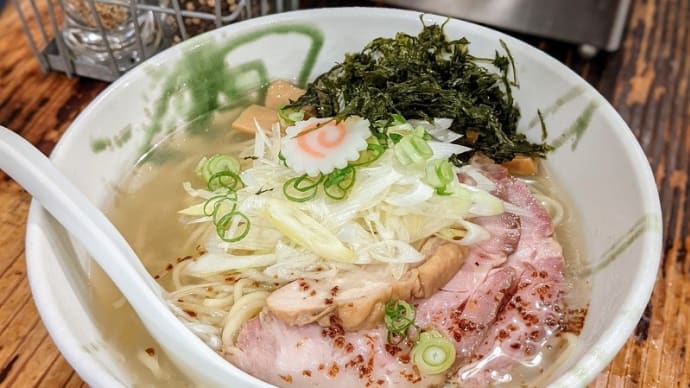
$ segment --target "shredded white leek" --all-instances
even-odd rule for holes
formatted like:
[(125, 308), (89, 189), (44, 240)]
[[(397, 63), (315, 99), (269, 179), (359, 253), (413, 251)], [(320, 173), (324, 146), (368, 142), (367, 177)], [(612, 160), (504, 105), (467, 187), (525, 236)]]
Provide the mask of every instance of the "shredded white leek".
[(496, 186), (489, 178), (485, 176), (479, 171), (474, 167), (470, 165), (467, 165), (462, 167), (457, 170), (458, 172), (468, 176), (476, 183), (477, 188), (484, 191), (491, 192), (495, 190)]
[(194, 189), (191, 184), (190, 182), (183, 182), (183, 187), (184, 189), (190, 196), (195, 197), (206, 199), (210, 198), (214, 195), (213, 192), (203, 189)]
[(470, 150), (470, 148), (461, 145), (436, 141), (428, 141), (427, 143), (432, 150), (434, 159), (446, 159), (455, 154), (458, 154)]
[[(287, 165), (281, 154), (281, 130), (278, 124), (267, 130), (256, 124), (255, 140), (237, 153), (242, 168), (238, 174), (243, 184), (236, 192), (226, 212), (238, 210), (252, 226), (241, 240), (224, 242), (216, 233), (210, 233), (204, 245), (206, 252), (194, 259), (177, 263), (172, 271), (172, 285), (178, 290), (169, 302), (177, 308), (176, 313), (195, 332), (215, 349), (232, 346), (242, 324), (260, 312), (270, 291), (296, 279), (327, 279), (336, 277), (342, 271), (362, 270), (361, 266), (378, 266), (399, 279), (411, 267), (419, 265), (426, 257), (417, 248), (424, 239), (435, 235), (462, 245), (470, 245), (487, 239), (490, 235), (484, 228), (471, 222), (472, 217), (496, 215), (506, 210), (522, 211), (489, 194), (496, 186), (475, 167), (453, 168), (446, 162), (447, 156), (465, 151), (464, 147), (435, 140), (446, 140), (451, 121), (437, 118), (433, 123), (406, 122), (402, 118), (387, 129), (400, 139), (367, 164), (356, 166), (356, 178), (345, 199), (338, 200), (325, 196), (322, 185), (309, 186), (316, 191), (308, 201), (293, 201), (286, 198), (283, 188), (286, 182), (302, 176)], [(178, 212), (187, 223), (208, 223), (213, 230), (214, 215), (208, 213), (209, 201), (221, 192), (195, 188), (186, 181), (182, 187), (196, 202)], [(242, 226), (239, 218), (226, 224), (225, 235), (235, 236)], [(463, 173), (474, 181), (469, 184), (459, 183), (456, 173)], [(205, 286), (185, 288), (186, 284), (203, 280)], [(305, 183), (318, 182), (318, 176)], [(194, 318), (187, 310), (198, 315)]]
[(442, 142), (451, 143), (464, 136), (448, 129), (451, 125), (453, 120), (448, 118), (435, 118), (431, 123), (424, 120), (408, 120), (408, 123), (413, 127), (421, 126), (425, 129), (427, 133), (437, 140)]
[(436, 236), (459, 245), (464, 245), (468, 246), (487, 240), (490, 236), (487, 230), (476, 224), (462, 220), (457, 223), (463, 229), (453, 228), (446, 228), (439, 231)]
[(342, 244), (340, 240), (324, 226), (304, 212), (296, 208), (287, 201), (280, 201), (274, 200), (267, 203), (267, 205), (264, 209), (263, 215), (273, 226), (284, 234), (292, 241), (302, 246), (307, 248), (325, 258), (328, 259), (346, 262), (352, 262), (355, 258), (354, 252)]
[(217, 273), (221, 273), (244, 268), (255, 267), (261, 267), (270, 265), (276, 262), (275, 254), (250, 255), (236, 256), (228, 254), (206, 253), (187, 266), (187, 272), (192, 275), (199, 276)]

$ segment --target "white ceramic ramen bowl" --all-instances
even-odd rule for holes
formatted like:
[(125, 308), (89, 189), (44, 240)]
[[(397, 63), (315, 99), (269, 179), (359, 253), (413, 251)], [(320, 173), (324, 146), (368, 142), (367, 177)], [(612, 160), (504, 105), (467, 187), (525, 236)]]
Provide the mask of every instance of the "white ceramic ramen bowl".
[[(555, 387), (584, 387), (608, 364), (623, 345), (642, 314), (654, 284), (661, 249), (660, 206), (653, 176), (646, 158), (626, 124), (600, 94), (568, 68), (533, 47), (491, 29), (456, 20), (449, 20), (444, 29), (451, 38), (468, 37), (472, 54), (491, 57), (502, 39), (509, 46), (516, 63), (521, 86), (514, 94), (523, 114), (519, 128), (536, 140), (541, 132), (534, 118), (538, 108), (543, 112), (549, 131), (549, 141), (560, 146), (548, 157), (548, 166), (567, 192), (582, 223), (587, 257), (594, 265), (591, 306), (578, 343), (551, 383)], [(369, 40), (401, 31), (416, 34), (421, 28), (419, 13), (397, 10), (354, 8), (301, 11), (260, 18), (235, 24), (183, 43), (161, 53), (119, 79), (88, 106), (66, 132), (52, 154), (53, 162), (96, 204), (104, 204), (114, 188), (148, 146), (161, 139), (169, 129), (206, 110), (188, 89), (217, 98), (219, 75), (226, 90), (245, 90), (269, 79), (291, 79), (301, 82), (327, 70), (347, 52), (359, 51)], [(88, 384), (100, 387), (130, 386), (133, 380), (104, 339), (89, 304), (89, 259), (36, 202), (32, 204), (28, 224), (26, 247), (30, 283), (37, 307), (50, 334), (65, 357)], [(260, 383), (237, 370), (237, 380), (229, 386), (252, 386)], [(444, 23), (446, 18), (425, 14), (424, 23)], [(232, 102), (232, 94), (224, 100)]]

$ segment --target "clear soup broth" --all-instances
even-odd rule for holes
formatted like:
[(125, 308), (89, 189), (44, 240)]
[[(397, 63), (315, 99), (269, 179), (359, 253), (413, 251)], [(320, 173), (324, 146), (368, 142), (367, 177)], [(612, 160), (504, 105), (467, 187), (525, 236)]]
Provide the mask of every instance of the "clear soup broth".
[[(203, 243), (206, 226), (182, 223), (177, 211), (193, 204), (194, 200), (182, 187), (183, 182), (197, 180), (194, 169), (201, 157), (218, 153), (232, 154), (238, 144), (251, 139), (248, 135), (229, 129), (229, 124), (239, 111), (235, 110), (216, 114), (211, 124), (204, 130), (189, 131), (182, 127), (152, 149), (148, 156), (136, 165), (118, 188), (107, 208), (107, 214), (142, 259), (146, 268), (167, 289), (170, 285), (170, 268), (183, 257), (197, 255), (198, 246)], [(139, 321), (137, 317), (116, 288), (97, 266), (93, 265), (90, 271), (92, 300), (94, 315), (110, 348), (115, 351), (136, 387), (156, 386), (177, 387), (195, 386), (166, 357)], [(559, 201), (565, 210), (562, 220), (555, 229), (555, 237), (563, 247), (568, 285), (566, 304), (572, 313), (570, 319), (576, 326), (583, 321), (590, 296), (588, 279), (574, 275), (585, 271), (586, 258), (579, 222), (566, 193), (561, 190), (554, 177), (541, 167), (541, 174), (528, 182), (531, 187)], [(514, 369), (508, 386), (541, 386), (566, 358), (574, 336), (556, 336), (544, 349), (537, 362)], [(572, 331), (580, 331), (577, 326)]]

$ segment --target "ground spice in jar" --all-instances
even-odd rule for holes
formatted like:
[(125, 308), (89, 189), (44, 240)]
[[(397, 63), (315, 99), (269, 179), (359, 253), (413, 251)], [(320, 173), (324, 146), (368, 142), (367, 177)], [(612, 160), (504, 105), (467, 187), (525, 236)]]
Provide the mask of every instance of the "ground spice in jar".
[[(129, 7), (95, 2), (95, 8), (102, 25), (107, 30), (120, 26), (128, 20), (129, 16)], [(91, 28), (96, 28), (97, 24), (93, 16), (93, 13), (87, 0), (66, 0), (65, 4), (71, 17), (81, 19), (81, 23)]]
[[(216, 1), (221, 1), (221, 16), (224, 17), (229, 15), (236, 11), (238, 6), (238, 0), (179, 0), (181, 9), (183, 10), (204, 13), (215, 16), (216, 6)], [(217, 28), (216, 20), (209, 20), (193, 17), (182, 17), (188, 38)], [(173, 42), (176, 43), (182, 41), (182, 34), (177, 27), (173, 35)], [(177, 26), (175, 20), (172, 20), (172, 25)]]

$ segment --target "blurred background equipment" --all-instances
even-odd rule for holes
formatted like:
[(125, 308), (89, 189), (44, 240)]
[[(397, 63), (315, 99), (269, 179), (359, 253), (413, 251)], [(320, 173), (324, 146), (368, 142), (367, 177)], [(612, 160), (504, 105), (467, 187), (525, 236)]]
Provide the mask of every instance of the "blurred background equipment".
[(619, 48), (631, 0), (437, 0), (429, 1), (407, 0), (382, 0), (383, 3), (432, 13), (436, 13), (484, 24), (512, 31), (534, 35), (581, 45), (581, 54), (588, 56), (595, 54), (597, 50), (615, 51)]
[[(108, 81), (112, 81), (137, 64), (161, 50), (198, 34), (235, 22), (258, 16), (303, 8), (334, 6), (377, 6), (398, 7), (449, 16), (480, 23), (506, 30), (567, 42), (578, 45), (580, 54), (587, 59), (595, 56), (599, 50), (616, 51), (620, 45), (631, 0), (431, 0), (427, 1), (409, 0), (204, 0), (58, 0), (57, 4), (52, 0), (14, 0), (30, 46), (44, 71), (53, 70)], [(38, 9), (49, 10), (40, 14)]]
[[(298, 0), (68, 0), (58, 0), (57, 5), (51, 0), (14, 0), (28, 43), (44, 71), (54, 70), (111, 82), (142, 61), (165, 48), (199, 34), (228, 24), (258, 16), (290, 10), (298, 8)], [(41, 14), (40, 9), (49, 11)]]

